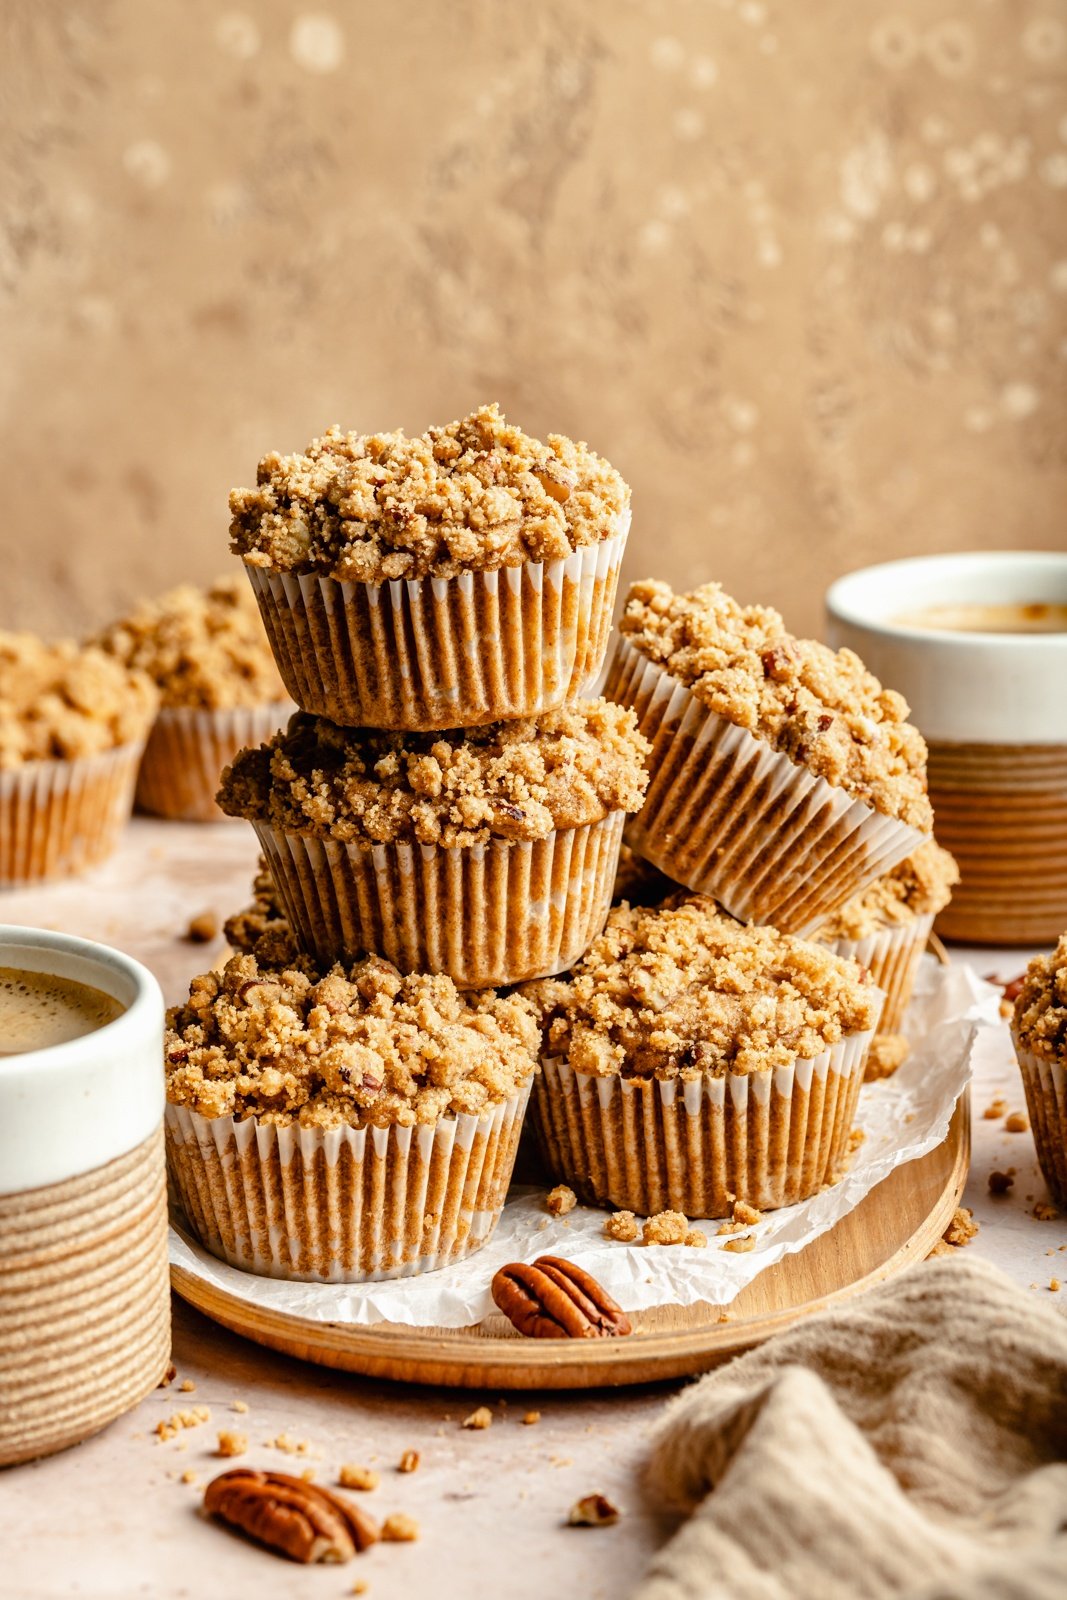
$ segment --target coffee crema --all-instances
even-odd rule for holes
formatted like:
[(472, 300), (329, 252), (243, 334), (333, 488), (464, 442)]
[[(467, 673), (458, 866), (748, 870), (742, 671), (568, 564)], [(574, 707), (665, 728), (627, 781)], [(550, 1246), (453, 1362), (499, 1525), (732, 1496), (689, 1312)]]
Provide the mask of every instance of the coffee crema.
[(1067, 604), (1034, 601), (1005, 604), (979, 603), (949, 603), (929, 606), (896, 615), (892, 620), (901, 626), (930, 630), (1016, 634), (1038, 634), (1067, 632)]
[(111, 996), (90, 985), (47, 973), (0, 966), (0, 1057), (19, 1055), (68, 1042), (100, 1029), (120, 1016), (126, 1008)]

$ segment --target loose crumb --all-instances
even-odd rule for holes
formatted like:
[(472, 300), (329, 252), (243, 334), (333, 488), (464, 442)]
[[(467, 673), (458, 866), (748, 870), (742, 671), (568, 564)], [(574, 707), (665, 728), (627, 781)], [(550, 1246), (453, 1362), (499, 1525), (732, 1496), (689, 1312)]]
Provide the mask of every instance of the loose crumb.
[(414, 1473), (419, 1467), (421, 1458), (419, 1452), (412, 1449), (407, 1449), (403, 1453), (398, 1464), (398, 1471), (405, 1474)]
[(213, 911), (205, 911), (191, 918), (186, 931), (186, 937), (189, 942), (198, 943), (206, 943), (212, 941), (219, 933), (219, 918)]
[(1037, 1220), (1044, 1221), (1050, 1221), (1057, 1220), (1059, 1213), (1055, 1206), (1043, 1201), (1039, 1201), (1033, 1207), (1033, 1215)]
[(1005, 1115), (1007, 1108), (1007, 1102), (1002, 1096), (998, 1095), (987, 1105), (982, 1114), (984, 1119), (991, 1120), (998, 1120)]
[(1007, 1194), (1014, 1184), (1014, 1177), (1010, 1173), (994, 1170), (988, 1175), (988, 1188), (991, 1195), (1000, 1196)]
[(381, 1526), (380, 1537), (383, 1542), (413, 1542), (419, 1539), (419, 1528), (416, 1520), (406, 1513), (393, 1513), (386, 1517)]
[(762, 1221), (762, 1213), (744, 1201), (734, 1198), (732, 1204), (732, 1215), (717, 1228), (717, 1236), (736, 1234), (754, 1226)]
[(546, 1206), (550, 1213), (556, 1216), (562, 1216), (573, 1210), (577, 1204), (577, 1197), (575, 1193), (570, 1187), (561, 1184), (553, 1188), (546, 1196)]
[(243, 1433), (232, 1430), (221, 1430), (218, 1435), (218, 1441), (217, 1454), (222, 1457), (233, 1457), (243, 1454), (248, 1448), (247, 1436)]
[(274, 1448), (284, 1453), (300, 1455), (307, 1455), (310, 1451), (310, 1442), (306, 1440), (296, 1441), (286, 1431), (265, 1442), (268, 1448)]
[(709, 1242), (705, 1231), (693, 1228), (687, 1232), (684, 1242), (685, 1246), (692, 1248), (705, 1248)]
[(1017, 1111), (1010, 1114), (1005, 1118), (1004, 1127), (1007, 1132), (1020, 1133), (1029, 1131), (1029, 1122), (1025, 1114)]
[(596, 1493), (581, 1498), (572, 1506), (568, 1514), (567, 1521), (569, 1526), (598, 1527), (612, 1526), (618, 1522), (620, 1514), (619, 1509), (602, 1494)]
[(300, 1475), (302, 1480), (308, 1482), (313, 1482), (316, 1477), (316, 1472), (314, 1468), (309, 1466), (303, 1469)]
[(526, 1411), (520, 1420), (523, 1426), (532, 1426), (538, 1424), (541, 1420), (541, 1411), (533, 1410)]
[(187, 1485), (196, 1485), (198, 1482), (197, 1474), (191, 1469), (186, 1469), (180, 1476), (180, 1483)]
[(689, 1228), (688, 1218), (682, 1213), (672, 1210), (666, 1210), (647, 1218), (642, 1230), (642, 1242), (646, 1245), (673, 1245), (684, 1244)]
[(640, 1228), (633, 1211), (617, 1211), (607, 1218), (604, 1225), (604, 1232), (606, 1236), (620, 1242), (634, 1242), (639, 1236)]
[(1059, 1292), (1061, 1288), (1061, 1282), (1058, 1278), (1054, 1277), (1050, 1279), (1049, 1286), (1049, 1290), (1054, 1293)]
[(942, 1237), (947, 1244), (960, 1248), (969, 1244), (979, 1233), (979, 1224), (975, 1222), (970, 1208), (961, 1207), (956, 1209), (951, 1220)]
[(350, 1594), (354, 1596), (366, 1595), (369, 1591), (369, 1585), (367, 1581), (363, 1579), (357, 1579), (350, 1590)]
[(756, 1241), (756, 1236), (752, 1234), (727, 1239), (723, 1245), (722, 1249), (735, 1253), (747, 1253), (754, 1249)]
[(184, 1393), (194, 1393), (196, 1390), (196, 1385), (193, 1380), (186, 1378), (178, 1385), (178, 1391)]
[(464, 1419), (461, 1424), (462, 1428), (470, 1430), (485, 1430), (491, 1426), (493, 1419), (492, 1414), (487, 1406), (480, 1406)]
[(379, 1473), (370, 1468), (350, 1463), (340, 1465), (338, 1476), (340, 1486), (350, 1489), (368, 1491), (376, 1489), (380, 1481)]
[(249, 1407), (247, 1403), (239, 1399), (232, 1402), (231, 1408), (235, 1413), (244, 1414), (248, 1413)]
[(184, 1429), (190, 1429), (205, 1424), (211, 1420), (211, 1413), (207, 1407), (201, 1406), (186, 1410), (174, 1411), (169, 1418), (160, 1420), (156, 1425), (154, 1431), (158, 1439), (164, 1442), (174, 1438)]

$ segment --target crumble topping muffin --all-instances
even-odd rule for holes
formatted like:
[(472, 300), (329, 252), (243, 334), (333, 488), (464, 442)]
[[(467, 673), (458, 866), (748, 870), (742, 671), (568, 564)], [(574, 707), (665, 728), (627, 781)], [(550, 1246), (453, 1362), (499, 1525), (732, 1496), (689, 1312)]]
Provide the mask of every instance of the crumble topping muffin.
[(127, 666), (145, 671), (159, 686), (162, 706), (215, 710), (282, 702), (288, 698), (273, 660), (254, 594), (240, 575), (220, 577), (205, 590), (186, 583), (155, 599), (141, 601), (132, 612), (103, 631), (94, 642)]
[(0, 771), (42, 760), (73, 760), (102, 753), (145, 738), (158, 702), (157, 692), (145, 674), (125, 668), (93, 645), (80, 646), (69, 640), (46, 642), (33, 635), (0, 631)]
[(324, 720), (298, 713), (286, 729), (261, 749), (243, 751), (225, 775), (218, 801), (226, 813), (267, 823), (279, 830), (367, 845), (408, 840), (450, 848), (482, 845), (492, 839), (515, 841), (544, 839), (556, 829), (570, 829), (600, 820), (613, 812), (638, 810), (648, 780), (643, 765), (649, 746), (637, 731), (633, 713), (606, 700), (584, 702), (532, 719), (444, 733), (407, 735), (340, 728)]
[(960, 880), (958, 864), (950, 853), (931, 840), (870, 885), (828, 918), (819, 929), (820, 942), (842, 939), (860, 940), (888, 928), (906, 925), (916, 917), (934, 917), (950, 902), (952, 889)]
[(542, 1018), (544, 1055), (534, 1090), (534, 1125), (549, 1172), (588, 1202), (645, 1216), (672, 1210), (693, 1217), (727, 1216), (739, 1199), (762, 1210), (789, 1205), (814, 1193), (843, 1173), (867, 1054), (880, 1012), (881, 994), (858, 967), (796, 937), (737, 923), (706, 897), (678, 894), (654, 910), (615, 906), (602, 933), (567, 977), (524, 986)]
[(619, 474), (585, 445), (553, 433), (544, 444), (507, 423), (495, 404), (484, 406), (460, 421), (410, 437), (401, 431), (366, 436), (332, 427), (301, 454), (268, 453), (259, 464), (255, 489), (235, 489), (230, 495), (232, 549), (249, 564), (285, 572), (318, 572), (342, 581), (377, 583), (399, 578), (446, 577), (565, 557), (614, 533), (629, 503), (629, 490)]
[(1052, 952), (1034, 957), (1029, 964), (1014, 1004), (1012, 1023), (1013, 1041), (1024, 1085), (1030, 1122), (1039, 1163), (1054, 1199), (1062, 1206), (1067, 1206), (1067, 933), (1063, 934)]
[(724, 915), (709, 898), (680, 895), (658, 909), (644, 910), (621, 905), (610, 912), (605, 930), (567, 978), (533, 984), (525, 990), (542, 1012), (547, 1053), (566, 1057), (576, 1073), (682, 1080), (708, 1074), (761, 1072), (819, 1055), (849, 1034), (873, 1028), (882, 998), (858, 968), (815, 945), (769, 928), (745, 926)]
[(675, 594), (667, 583), (651, 580), (632, 585), (620, 627), (623, 636), (687, 687), (706, 706), (885, 815), (928, 833), (934, 820), (926, 788), (926, 747), (921, 735), (907, 720), (908, 705), (901, 695), (883, 687), (850, 649), (833, 651), (823, 644), (791, 636), (777, 610), (738, 604), (715, 582), (687, 594)]
[(478, 1114), (515, 1093), (536, 1071), (538, 1031), (531, 1006), (519, 996), (499, 997), (493, 992), (461, 995), (447, 976), (401, 975), (380, 957), (368, 957), (346, 970), (338, 965), (324, 974), (305, 958), (283, 969), (262, 967), (255, 954), (233, 956), (220, 974), (211, 972), (192, 980), (188, 1002), (169, 1011), (165, 1050), (168, 1100), (207, 1117), (230, 1115), (273, 1124), (328, 1128), (427, 1124), (462, 1112)]

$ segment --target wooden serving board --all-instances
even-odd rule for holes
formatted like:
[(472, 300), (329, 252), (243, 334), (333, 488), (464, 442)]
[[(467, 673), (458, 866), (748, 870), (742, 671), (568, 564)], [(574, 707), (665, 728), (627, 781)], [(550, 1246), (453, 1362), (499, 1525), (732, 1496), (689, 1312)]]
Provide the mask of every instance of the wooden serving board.
[(708, 1305), (666, 1306), (635, 1314), (633, 1335), (622, 1339), (580, 1341), (523, 1339), (499, 1314), (469, 1328), (411, 1327), (387, 1323), (364, 1327), (341, 1323), (321, 1323), (252, 1305), (209, 1284), (185, 1268), (172, 1267), (172, 1286), (193, 1306), (234, 1332), (283, 1353), (327, 1366), (376, 1377), (456, 1387), (559, 1390), (643, 1383), (699, 1373), (836, 1301), (845, 1299), (925, 1258), (941, 1236), (959, 1202), (966, 1181), (970, 1149), (970, 1108), (965, 1094), (957, 1106), (946, 1140), (928, 1155), (896, 1169), (828, 1233), (764, 1271), (725, 1308)]

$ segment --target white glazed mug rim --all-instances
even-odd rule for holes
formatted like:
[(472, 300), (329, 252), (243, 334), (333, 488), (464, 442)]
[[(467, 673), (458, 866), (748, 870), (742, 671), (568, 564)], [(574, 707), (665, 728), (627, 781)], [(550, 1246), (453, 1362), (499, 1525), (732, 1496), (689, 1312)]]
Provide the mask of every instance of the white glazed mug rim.
[[(1000, 574), (1044, 569), (1049, 574), (1062, 574), (1062, 595), (1054, 597), (1054, 603), (1067, 605), (1067, 552), (1037, 551), (979, 551), (921, 555), (875, 564), (846, 573), (829, 585), (824, 601), (830, 618), (893, 639), (907, 640), (917, 645), (964, 648), (977, 642), (1001, 648), (1014, 647), (1043, 652), (1067, 649), (1067, 635), (1054, 633), (999, 632), (991, 630), (964, 630), (911, 625), (894, 621), (876, 606), (866, 607), (858, 597), (869, 587), (911, 573), (937, 578), (943, 574), (947, 585), (951, 579), (974, 573)], [(994, 604), (1000, 597), (990, 594), (989, 601)]]

